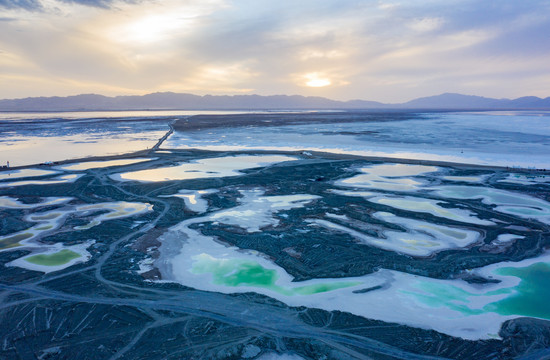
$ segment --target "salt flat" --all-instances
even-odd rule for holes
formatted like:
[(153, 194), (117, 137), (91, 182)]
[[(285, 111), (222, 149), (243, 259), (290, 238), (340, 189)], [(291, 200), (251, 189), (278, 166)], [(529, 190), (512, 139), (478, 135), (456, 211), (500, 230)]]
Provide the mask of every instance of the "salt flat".
[(295, 123), (289, 126), (251, 126), (233, 129), (230, 133), (223, 128), (182, 131), (174, 133), (163, 146), (167, 148), (200, 148), (220, 151), (227, 150), (283, 150), (292, 151), (309, 149), (319, 151), (366, 156), (376, 156), (407, 159), (430, 160), (484, 165), (533, 167), (550, 169), (550, 163), (547, 156), (550, 152), (550, 128), (548, 120), (548, 112), (519, 112), (513, 116), (496, 112), (466, 113), (440, 113), (414, 114), (407, 120), (392, 121), (369, 119), (363, 122), (350, 120), (327, 124), (315, 124)]
[[(112, 337), (111, 348), (138, 357), (161, 358), (202, 354), (258, 359), (273, 357), (317, 358), (320, 343), (325, 353), (344, 350), (354, 358), (377, 357), (415, 359), (438, 358), (486, 358), (508, 351), (513, 357), (531, 354), (532, 349), (544, 347), (545, 337), (532, 336), (550, 330), (546, 300), (550, 268), (547, 250), (549, 198), (543, 170), (497, 167), (484, 155), (497, 151), (500, 140), (514, 133), (515, 124), (501, 126), (495, 114), (403, 114), (378, 122), (375, 115), (353, 114), (320, 114), (292, 115), (293, 123), (285, 125), (288, 113), (277, 121), (244, 129), (258, 115), (186, 119), (192, 130), (171, 132), (167, 119), (130, 119), (112, 124), (105, 137), (129, 139), (144, 130), (170, 135), (164, 143), (146, 135), (144, 149), (111, 157), (77, 158), (77, 152), (66, 154), (62, 164), (23, 167), (0, 172), (0, 238), (0, 316), (4, 325), (0, 331), (6, 345), (0, 351), (2, 357), (23, 341), (42, 352), (57, 346), (57, 336), (63, 332), (63, 346), (55, 353), (72, 358), (84, 348), (100, 358), (110, 358), (99, 346)], [(476, 151), (483, 161), (457, 156), (462, 163), (438, 162), (442, 142), (436, 138), (458, 125), (458, 137), (483, 132), (467, 151)], [(534, 127), (516, 138), (518, 143), (530, 141), (525, 151), (544, 145), (545, 130)], [(403, 148), (428, 150), (419, 158), (393, 158), (404, 154), (388, 152), (398, 141)], [(44, 120), (52, 134), (67, 121)], [(421, 136), (422, 126), (438, 123), (442, 128)], [(370, 145), (385, 157), (364, 157), (353, 154), (370, 153)], [(490, 119), (478, 128), (473, 125), (486, 116)], [(212, 143), (224, 151), (210, 151)], [(184, 334), (185, 348), (176, 334)], [(259, 150), (234, 151), (234, 147)], [(530, 348), (521, 347), (529, 338)], [(76, 123), (69, 130), (79, 132)]]

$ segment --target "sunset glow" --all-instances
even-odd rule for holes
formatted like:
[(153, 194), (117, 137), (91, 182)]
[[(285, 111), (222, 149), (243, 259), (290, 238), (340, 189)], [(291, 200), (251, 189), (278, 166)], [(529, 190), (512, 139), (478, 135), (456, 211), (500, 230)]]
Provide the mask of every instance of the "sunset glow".
[(323, 78), (318, 75), (319, 74), (313, 73), (315, 74), (310, 74), (306, 75), (306, 79), (307, 79), (306, 85), (309, 87), (323, 87), (331, 85), (331, 81), (327, 78)]
[(408, 2), (366, 1), (360, 2), (318, 1), (246, 2), (227, 0), (161, 0), (152, 2), (115, 0), (31, 0), (27, 1), (0, 1), (0, 85), (0, 99), (33, 96), (62, 96), (86, 93), (113, 95), (145, 94), (160, 91), (186, 92), (202, 95), (250, 94), (269, 95), (281, 94), (320, 95), (339, 100), (364, 99), (386, 102), (401, 102), (412, 98), (452, 92), (498, 98), (511, 98), (528, 95), (544, 97), (550, 93), (550, 69), (547, 65), (549, 57), (550, 3), (542, 0), (526, 3), (512, 2), (505, 6), (494, 6), (487, 2), (460, 1), (460, 12), (456, 3), (422, 1)]

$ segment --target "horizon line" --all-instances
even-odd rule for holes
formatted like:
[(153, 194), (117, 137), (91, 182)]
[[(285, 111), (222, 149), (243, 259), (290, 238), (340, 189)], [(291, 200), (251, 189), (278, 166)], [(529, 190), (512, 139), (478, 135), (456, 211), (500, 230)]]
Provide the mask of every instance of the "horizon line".
[(379, 103), (383, 105), (402, 105), (417, 100), (421, 99), (437, 97), (445, 95), (459, 95), (459, 96), (501, 101), (510, 101), (527, 98), (535, 98), (543, 100), (550, 98), (550, 96), (544, 97), (533, 95), (525, 95), (513, 98), (496, 98), (479, 95), (467, 94), (452, 92), (445, 92), (432, 95), (422, 96), (399, 102), (384, 102), (376, 100), (372, 100), (357, 98), (346, 100), (337, 100), (329, 97), (316, 95), (288, 94), (277, 94), (263, 95), (255, 93), (247, 94), (205, 94), (201, 95), (190, 92), (160, 91), (155, 91), (150, 93), (138, 94), (130, 94), (108, 95), (93, 92), (89, 93), (81, 93), (69, 95), (44, 95), (9, 98), (2, 98), (0, 101), (11, 101), (31, 99), (64, 98), (83, 96), (99, 96), (108, 98), (131, 97), (140, 97), (157, 94), (163, 94), (186, 95), (201, 97), (249, 97), (253, 96), (264, 97), (291, 97), (314, 98), (323, 99), (337, 102), (346, 103), (357, 101), (372, 102)]

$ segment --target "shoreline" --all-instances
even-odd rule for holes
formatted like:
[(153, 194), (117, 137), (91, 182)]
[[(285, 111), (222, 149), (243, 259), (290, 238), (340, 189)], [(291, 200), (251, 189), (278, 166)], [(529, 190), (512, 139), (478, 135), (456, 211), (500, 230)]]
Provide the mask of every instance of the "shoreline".
[[(271, 154), (294, 155), (310, 158), (321, 158), (335, 160), (362, 160), (366, 161), (439, 166), (467, 170), (507, 171), (513, 173), (536, 174), (550, 175), (550, 168), (522, 167), (473, 163), (457, 161), (433, 160), (429, 156), (438, 158), (437, 154), (427, 154), (425, 159), (420, 153), (419, 158), (392, 157), (390, 152), (387, 156), (381, 151), (375, 155), (364, 155), (360, 153), (350, 153), (320, 149), (314, 150), (306, 148), (300, 149), (271, 149), (267, 148), (247, 149), (217, 149), (205, 147), (178, 149), (165, 149), (161, 147), (172, 134), (219, 128), (230, 131), (234, 128), (286, 126), (296, 125), (383, 122), (391, 122), (425, 118), (425, 112), (417, 111), (405, 111), (397, 114), (380, 111), (367, 112), (355, 111), (340, 112), (284, 113), (277, 112), (271, 113), (208, 114), (190, 115), (172, 119), (166, 118), (168, 127), (163, 136), (148, 148), (126, 153), (111, 155), (95, 155), (52, 161), (51, 164), (41, 163), (7, 167), (0, 165), (0, 173), (12, 170), (19, 170), (31, 168), (49, 168), (55, 166), (78, 162), (116, 160), (137, 157), (149, 156), (159, 150), (170, 150), (175, 156), (180, 152), (186, 152), (220, 154), (228, 153), (235, 154)], [(148, 117), (141, 120), (152, 120)], [(112, 121), (106, 119), (102, 121)]]
[(538, 169), (509, 167), (494, 165), (486, 165), (423, 159), (418, 159), (396, 158), (384, 156), (371, 156), (319, 151), (314, 151), (306, 149), (293, 151), (277, 150), (207, 150), (199, 148), (179, 149), (160, 149), (155, 147), (150, 149), (140, 150), (135, 152), (113, 155), (92, 156), (58, 161), (48, 164), (41, 163), (0, 168), (0, 173), (15, 170), (20, 170), (34, 168), (48, 169), (57, 166), (73, 163), (95, 161), (104, 161), (149, 156), (153, 154), (157, 151), (167, 150), (172, 152), (171, 156), (176, 156), (178, 152), (187, 153), (192, 152), (200, 154), (246, 154), (250, 155), (259, 154), (270, 154), (291, 155), (305, 157), (312, 159), (320, 158), (334, 160), (363, 160), (371, 162), (382, 162), (402, 164), (425, 165), (454, 168), (464, 170), (477, 170), (500, 171), (533, 174), (539, 174), (550, 175), (550, 169)]

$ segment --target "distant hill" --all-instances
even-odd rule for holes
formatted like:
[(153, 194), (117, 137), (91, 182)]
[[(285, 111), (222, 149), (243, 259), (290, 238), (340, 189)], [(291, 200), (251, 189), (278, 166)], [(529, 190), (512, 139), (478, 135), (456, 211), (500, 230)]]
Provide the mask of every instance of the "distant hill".
[(494, 99), (482, 97), (448, 93), (435, 96), (419, 98), (402, 104), (386, 104), (378, 102), (361, 100), (338, 101), (320, 97), (308, 97), (296, 95), (291, 96), (285, 95), (264, 96), (256, 95), (223, 95), (219, 96), (209, 95), (201, 96), (182, 93), (163, 92), (149, 94), (141, 96), (122, 96), (110, 97), (93, 94), (87, 94), (64, 97), (36, 97), (0, 100), (0, 111), (79, 111), (102, 110), (160, 110), (164, 109), (193, 110), (241, 110), (328, 109), (430, 109), (438, 110), (443, 109), (455, 110), (478, 109), (490, 110), (523, 109), (550, 109), (550, 97), (543, 99), (536, 97), (523, 97), (516, 99)]
[(522, 97), (514, 100), (504, 99), (496, 99), (477, 96), (466, 95), (451, 93), (445, 93), (440, 95), (420, 98), (401, 104), (394, 105), (399, 108), (422, 109), (550, 109), (550, 97), (543, 99), (536, 97)]

